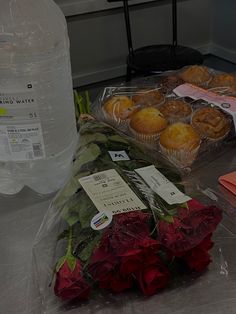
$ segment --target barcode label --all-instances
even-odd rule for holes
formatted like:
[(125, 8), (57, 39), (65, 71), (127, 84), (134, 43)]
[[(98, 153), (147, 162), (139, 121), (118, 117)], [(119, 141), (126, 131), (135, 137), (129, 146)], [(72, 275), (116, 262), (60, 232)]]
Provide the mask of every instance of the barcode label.
[(98, 181), (106, 179), (108, 177), (104, 174), (98, 174), (100, 175), (95, 175), (93, 176), (94, 180), (94, 181)]
[(42, 144), (40, 143), (35, 144), (34, 142), (33, 146), (33, 150), (34, 156), (35, 158), (42, 157), (43, 157)]

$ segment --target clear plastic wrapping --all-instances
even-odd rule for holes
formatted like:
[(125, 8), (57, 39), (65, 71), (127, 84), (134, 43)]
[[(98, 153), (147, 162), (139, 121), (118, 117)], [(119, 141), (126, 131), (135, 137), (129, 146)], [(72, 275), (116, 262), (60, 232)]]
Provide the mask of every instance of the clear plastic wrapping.
[(203, 66), (189, 66), (177, 71), (171, 71), (155, 76), (138, 79), (126, 85), (111, 87), (106, 87), (93, 105), (93, 112), (97, 119), (108, 123), (124, 133), (147, 145), (152, 151), (162, 155), (183, 172), (189, 172), (228, 149), (232, 147), (235, 135), (236, 109), (236, 76), (229, 74), (218, 72)]
[[(156, 160), (146, 147), (125, 136), (120, 135), (115, 129), (101, 122), (90, 120), (81, 126), (79, 134), (80, 139), (74, 162), (73, 173), (69, 181), (55, 198), (51, 205), (38, 233), (33, 250), (33, 256), (29, 300), (30, 313), (60, 313), (64, 312), (73, 313), (117, 313), (126, 312), (139, 313), (156, 311), (157, 306), (159, 314), (166, 314), (171, 312), (180, 313), (206, 309), (215, 298), (217, 293), (222, 296), (222, 306), (226, 305), (226, 296), (222, 295), (222, 288), (227, 286), (229, 269), (225, 257), (224, 246), (231, 245), (235, 239), (234, 233), (221, 226), (217, 227), (221, 220), (222, 212), (208, 196), (202, 204), (199, 200), (204, 195), (193, 186), (182, 180), (180, 174), (169, 165)], [(213, 237), (217, 245), (213, 247)], [(209, 290), (213, 294), (207, 297)]]

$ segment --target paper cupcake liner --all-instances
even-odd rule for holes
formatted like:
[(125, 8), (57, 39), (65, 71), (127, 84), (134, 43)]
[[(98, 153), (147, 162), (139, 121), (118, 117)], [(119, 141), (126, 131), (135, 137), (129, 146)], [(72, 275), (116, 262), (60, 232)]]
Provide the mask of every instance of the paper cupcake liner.
[[(149, 103), (146, 101), (145, 100), (137, 101), (135, 103), (136, 106), (139, 106), (143, 108), (146, 107), (155, 107), (160, 105), (164, 103), (165, 103), (165, 95), (162, 95), (162, 98), (160, 100), (155, 102), (154, 100), (153, 103)], [(136, 95), (140, 93), (137, 92), (135, 93), (133, 93), (133, 97), (136, 93)], [(161, 88), (157, 88), (160, 90), (161, 90)], [(147, 93), (148, 95), (148, 90)], [(145, 97), (144, 95), (143, 97)]]
[(207, 87), (211, 81), (212, 79), (212, 75), (211, 78), (209, 80), (199, 83), (192, 83), (195, 84), (201, 87)]
[(167, 120), (169, 124), (173, 124), (179, 122), (180, 122), (184, 123), (189, 124), (191, 120), (191, 116), (192, 112), (189, 116), (183, 117), (169, 117), (165, 116), (165, 117)]
[(230, 96), (234, 96), (234, 97), (236, 96), (236, 92), (233, 88), (229, 86), (224, 86), (226, 87), (208, 87), (208, 90), (214, 93), (225, 96), (225, 95)]
[[(190, 114), (189, 114), (186, 116), (179, 117), (172, 115), (168, 116), (168, 115), (163, 114), (165, 118), (168, 122), (169, 124), (173, 124), (178, 122), (187, 123), (187, 124), (190, 123), (192, 114), (193, 112), (192, 106), (182, 99), (184, 97), (179, 97), (173, 96), (175, 97), (170, 96), (168, 98), (167, 96), (167, 101), (170, 100), (183, 100), (186, 104), (191, 110)], [(156, 107), (159, 109), (160, 107), (161, 106)]]
[[(199, 135), (204, 143), (204, 145), (212, 145), (217, 144), (222, 141), (227, 137), (230, 132), (230, 128), (231, 130), (230, 126), (229, 129), (223, 136), (216, 138), (212, 138), (208, 136), (203, 134), (199, 127), (195, 126), (192, 120), (193, 116), (192, 114), (191, 120), (190, 122), (192, 126)], [(201, 108), (196, 110), (195, 109), (195, 113), (199, 110), (201, 110)], [(229, 121), (229, 125), (232, 123), (228, 120)]]
[(127, 128), (129, 124), (130, 119), (129, 118), (127, 119), (121, 119), (115, 116), (112, 117), (108, 114), (107, 113), (103, 108), (102, 110), (104, 118), (104, 121), (116, 127), (124, 129), (128, 129)]
[(154, 143), (158, 142), (160, 135), (160, 131), (159, 133), (146, 135), (147, 134), (140, 133), (134, 130), (129, 126), (129, 130), (132, 135), (138, 140), (144, 142), (150, 143)]
[(212, 74), (213, 73), (209, 72), (210, 78), (208, 80), (204, 81), (201, 82), (192, 80), (191, 82), (188, 82), (184, 80), (181, 76), (181, 74), (187, 69), (183, 69), (185, 70), (179, 72), (179, 77), (185, 81), (187, 83), (189, 83), (200, 87), (204, 87), (208, 86), (211, 81), (213, 77), (212, 78)]
[(168, 149), (159, 144), (160, 146), (161, 152), (166, 156), (168, 160), (178, 167), (181, 168), (185, 168), (191, 166), (197, 157), (200, 146), (200, 145), (196, 148), (190, 151), (190, 150), (183, 149), (179, 150)]

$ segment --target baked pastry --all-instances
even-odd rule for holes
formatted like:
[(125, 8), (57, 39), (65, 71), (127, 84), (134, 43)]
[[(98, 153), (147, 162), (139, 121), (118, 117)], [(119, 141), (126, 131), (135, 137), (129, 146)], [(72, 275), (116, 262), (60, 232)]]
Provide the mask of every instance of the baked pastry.
[[(222, 87), (226, 87), (229, 89), (228, 91), (232, 91), (236, 92), (236, 76), (232, 74), (225, 73), (221, 73), (214, 76), (209, 84), (210, 89), (211, 88)], [(227, 90), (225, 91), (227, 92)]]
[(116, 122), (117, 124), (126, 123), (131, 115), (135, 110), (136, 108), (134, 105), (134, 103), (129, 97), (125, 96), (112, 96), (104, 103), (102, 109), (106, 119), (110, 121), (111, 122)]
[(134, 94), (132, 98), (132, 99), (135, 104), (138, 104), (146, 106), (154, 106), (159, 104), (163, 102), (164, 100), (164, 96), (159, 90), (155, 89), (143, 89)]
[(223, 113), (219, 110), (215, 108), (211, 107), (205, 107), (195, 111), (192, 117), (192, 125), (200, 135), (204, 138), (215, 140), (218, 140), (223, 138), (227, 135), (230, 130), (230, 123), (229, 121)]
[(190, 166), (196, 158), (200, 145), (200, 137), (198, 134), (190, 124), (186, 124), (181, 122), (177, 122), (168, 126), (160, 135), (160, 142), (159, 140), (161, 150), (166, 157), (172, 162), (176, 165), (182, 168), (183, 167)]
[(159, 137), (160, 132), (165, 129), (167, 125), (167, 121), (162, 114), (157, 108), (153, 107), (150, 106), (142, 109), (136, 112), (131, 116), (130, 123), (130, 130), (133, 135), (137, 138), (144, 141), (154, 141), (158, 139)]
[(169, 123), (173, 123), (178, 121), (181, 122), (189, 122), (192, 111), (192, 109), (190, 105), (184, 101), (180, 99), (169, 99), (157, 109), (161, 110), (160, 111), (168, 121)]
[(208, 83), (211, 79), (212, 77), (209, 71), (206, 67), (202, 66), (194, 65), (183, 69), (179, 74), (180, 78), (184, 80), (185, 82), (197, 85), (202, 85)]
[(171, 93), (177, 86), (184, 84), (184, 81), (179, 77), (174, 75), (170, 75), (163, 78), (160, 82), (161, 87), (161, 91), (165, 94)]

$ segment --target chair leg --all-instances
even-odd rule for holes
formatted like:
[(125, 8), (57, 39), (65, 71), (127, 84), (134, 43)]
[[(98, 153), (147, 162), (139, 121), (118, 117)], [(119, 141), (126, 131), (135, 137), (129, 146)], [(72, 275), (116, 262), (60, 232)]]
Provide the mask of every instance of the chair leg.
[(126, 82), (127, 82), (131, 81), (132, 76), (132, 72), (131, 68), (127, 65), (126, 76)]

